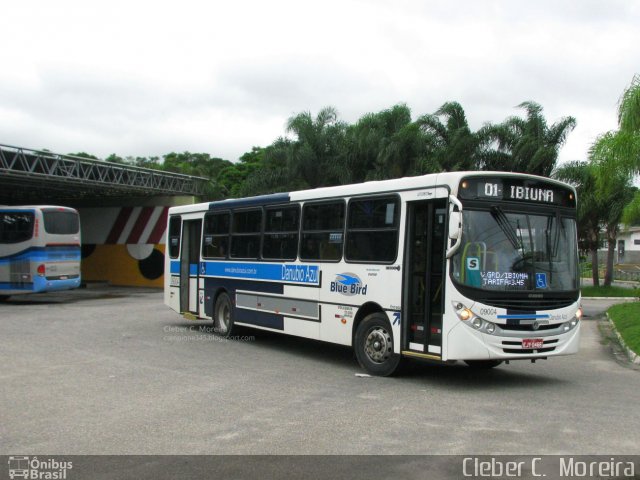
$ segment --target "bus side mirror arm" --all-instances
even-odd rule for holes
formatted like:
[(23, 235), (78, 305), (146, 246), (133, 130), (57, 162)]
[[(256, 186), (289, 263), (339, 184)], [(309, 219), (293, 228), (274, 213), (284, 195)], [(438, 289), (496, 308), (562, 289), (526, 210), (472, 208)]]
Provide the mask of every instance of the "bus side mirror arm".
[[(455, 243), (447, 250), (446, 255), (447, 259), (453, 256), (460, 247), (462, 240), (462, 203), (453, 195), (449, 195), (449, 200), (453, 207), (450, 212), (449, 217), (449, 221), (448, 236), (450, 240), (455, 240)], [(454, 211), (455, 207), (457, 207), (459, 211)]]

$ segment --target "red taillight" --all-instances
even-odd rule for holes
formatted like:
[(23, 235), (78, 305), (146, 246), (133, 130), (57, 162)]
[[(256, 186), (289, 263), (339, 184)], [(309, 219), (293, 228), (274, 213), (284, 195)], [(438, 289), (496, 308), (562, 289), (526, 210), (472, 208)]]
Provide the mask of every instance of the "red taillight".
[(44, 276), (45, 274), (45, 266), (44, 264), (40, 264), (37, 268), (37, 272), (39, 276)]

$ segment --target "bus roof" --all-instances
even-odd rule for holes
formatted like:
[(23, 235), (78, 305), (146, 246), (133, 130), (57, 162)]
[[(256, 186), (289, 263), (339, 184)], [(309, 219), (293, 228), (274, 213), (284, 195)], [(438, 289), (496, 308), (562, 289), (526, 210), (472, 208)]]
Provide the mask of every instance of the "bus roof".
[(74, 208), (56, 205), (21, 205), (17, 206), (1, 205), (0, 207), (0, 211), (13, 211), (28, 210), (51, 209), (58, 209), (67, 211), (78, 212)]
[(263, 195), (180, 206), (171, 208), (171, 213), (186, 213), (199, 211), (218, 210), (294, 202), (369, 194), (380, 194), (445, 186), (449, 187), (452, 194), (457, 194), (458, 186), (462, 178), (474, 176), (492, 177), (490, 176), (528, 178), (544, 181), (575, 190), (572, 186), (550, 178), (527, 174), (519, 173), (491, 171), (461, 171), (459, 172), (447, 172), (385, 180), (371, 181), (355, 184), (343, 185), (304, 190)]

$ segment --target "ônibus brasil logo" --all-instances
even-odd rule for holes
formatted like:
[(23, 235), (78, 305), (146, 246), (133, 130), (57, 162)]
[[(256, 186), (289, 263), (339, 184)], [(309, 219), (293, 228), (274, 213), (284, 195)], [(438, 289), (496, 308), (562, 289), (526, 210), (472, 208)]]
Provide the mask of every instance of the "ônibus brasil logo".
[(360, 278), (353, 273), (343, 273), (336, 276), (336, 280), (330, 283), (330, 291), (339, 293), (348, 296), (352, 296), (360, 294), (366, 296), (368, 285), (363, 285)]

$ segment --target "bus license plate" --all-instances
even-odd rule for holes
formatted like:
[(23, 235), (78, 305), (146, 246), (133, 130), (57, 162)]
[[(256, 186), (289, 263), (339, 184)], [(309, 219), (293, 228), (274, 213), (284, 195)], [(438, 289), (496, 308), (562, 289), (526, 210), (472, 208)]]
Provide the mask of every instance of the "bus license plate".
[(522, 348), (525, 349), (537, 349), (542, 348), (544, 344), (543, 339), (523, 339), (522, 342)]

